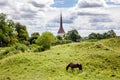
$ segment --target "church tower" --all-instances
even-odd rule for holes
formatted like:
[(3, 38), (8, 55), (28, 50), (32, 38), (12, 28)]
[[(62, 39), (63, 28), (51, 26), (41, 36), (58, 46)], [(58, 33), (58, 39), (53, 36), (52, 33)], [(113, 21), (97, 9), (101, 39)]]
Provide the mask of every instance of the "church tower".
[(60, 15), (60, 26), (58, 31), (58, 35), (61, 36), (65, 35), (65, 32), (63, 28), (62, 17), (62, 12)]

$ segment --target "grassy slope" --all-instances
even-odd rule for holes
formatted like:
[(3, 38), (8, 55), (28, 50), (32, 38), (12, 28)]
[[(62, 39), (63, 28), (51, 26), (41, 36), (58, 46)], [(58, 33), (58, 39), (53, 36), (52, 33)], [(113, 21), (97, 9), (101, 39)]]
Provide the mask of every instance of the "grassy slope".
[[(0, 80), (120, 80), (120, 49), (119, 51), (120, 45), (120, 39), (118, 38), (116, 39), (112, 39), (104, 40), (97, 42), (90, 42), (74, 43), (65, 45), (61, 45), (53, 47), (51, 48), (53, 49), (40, 53), (23, 53), (8, 57), (0, 61)], [(71, 62), (77, 62), (82, 64), (83, 66), (83, 71), (80, 71), (79, 73), (78, 69), (75, 69), (73, 72), (69, 69), (68, 73), (65, 69), (66, 65)]]

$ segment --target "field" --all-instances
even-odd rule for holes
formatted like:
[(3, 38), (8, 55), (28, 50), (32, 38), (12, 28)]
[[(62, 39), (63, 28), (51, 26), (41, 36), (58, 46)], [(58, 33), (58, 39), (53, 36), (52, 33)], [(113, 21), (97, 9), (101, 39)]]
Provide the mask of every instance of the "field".
[[(112, 38), (110, 39), (109, 39), (93, 42), (86, 41), (86, 42), (71, 43), (69, 44), (54, 46), (49, 50), (42, 52), (37, 53), (29, 52), (22, 53), (10, 56), (7, 57), (0, 60), (0, 80), (120, 80), (120, 38)], [(83, 65), (83, 69), (84, 70), (80, 71), (76, 68), (73, 72), (70, 68), (67, 72), (66, 70), (66, 66), (71, 62), (80, 63)]]

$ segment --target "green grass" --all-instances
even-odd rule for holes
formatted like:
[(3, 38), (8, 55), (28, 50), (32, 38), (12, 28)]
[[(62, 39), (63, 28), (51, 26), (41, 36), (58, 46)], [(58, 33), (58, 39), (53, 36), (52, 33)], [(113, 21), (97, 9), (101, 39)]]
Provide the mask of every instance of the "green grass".
[[(73, 43), (64, 45), (60, 45), (52, 47), (51, 49), (43, 52), (37, 53), (30, 52), (28, 53), (22, 53), (10, 56), (7, 57), (0, 60), (0, 80), (120, 80), (120, 49), (119, 51), (120, 45), (120, 39), (118, 38), (113, 38), (111, 39), (103, 40), (96, 42), (89, 42)], [(70, 68), (67, 72), (65, 69), (65, 67), (71, 62), (80, 63), (83, 65), (83, 69), (84, 70), (80, 71), (77, 69), (76, 68), (73, 72)]]

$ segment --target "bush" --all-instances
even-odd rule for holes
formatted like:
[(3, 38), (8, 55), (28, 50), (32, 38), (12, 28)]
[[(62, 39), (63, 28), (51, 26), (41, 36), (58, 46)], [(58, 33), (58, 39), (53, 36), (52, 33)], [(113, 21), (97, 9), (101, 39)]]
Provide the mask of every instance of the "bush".
[(85, 41), (92, 42), (97, 42), (99, 40), (95, 39), (90, 39)]
[(23, 41), (22, 44), (24, 44), (28, 46), (29, 45), (30, 45), (29, 41)]
[(0, 55), (0, 59), (5, 58), (3, 57), (9, 56), (13, 54), (16, 54), (17, 52), (14, 48), (10, 47), (11, 48), (7, 48), (6, 50), (1, 52)]
[(57, 40), (57, 41), (52, 44), (54, 45), (65, 44), (72, 43), (72, 40)]
[(30, 50), (34, 52), (39, 52), (44, 51), (44, 48), (43, 47), (36, 44), (33, 44), (29, 46)]
[(35, 52), (40, 52), (44, 51), (44, 48), (41, 46), (39, 46), (35, 48), (34, 51)]
[(16, 44), (8, 48), (0, 53), (0, 59), (1, 59), (8, 56), (20, 53), (21, 52), (23, 52), (28, 51), (28, 47), (26, 45), (18, 43), (16, 43)]
[(66, 40), (66, 45), (68, 43), (72, 43), (74, 41), (70, 40)]
[(16, 51), (17, 50), (23, 52), (27, 51), (28, 49), (28, 47), (26, 45), (18, 43), (17, 42), (14, 46), (13, 44), (13, 49), (14, 47)]

